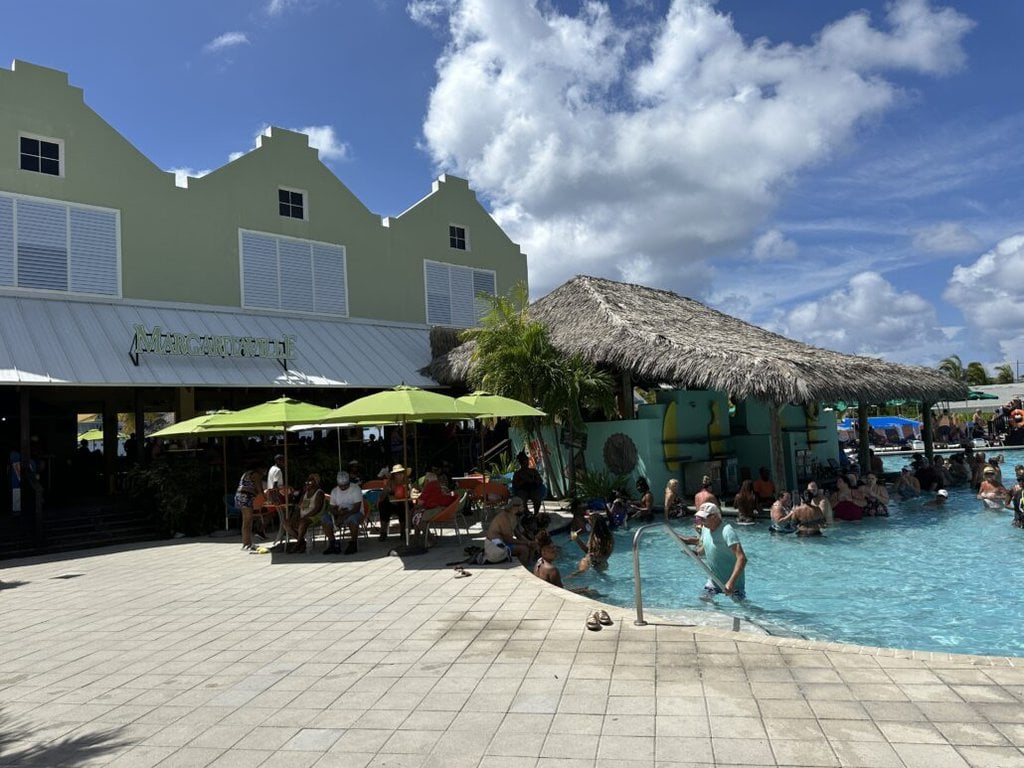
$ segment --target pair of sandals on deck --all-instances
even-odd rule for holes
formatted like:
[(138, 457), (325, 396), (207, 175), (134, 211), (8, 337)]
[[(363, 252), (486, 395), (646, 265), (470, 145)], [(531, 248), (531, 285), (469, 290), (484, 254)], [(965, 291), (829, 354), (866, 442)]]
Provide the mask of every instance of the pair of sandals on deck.
[(611, 626), (613, 622), (608, 613), (602, 609), (591, 613), (588, 617), (586, 623), (587, 630), (596, 631), (601, 630), (603, 626)]

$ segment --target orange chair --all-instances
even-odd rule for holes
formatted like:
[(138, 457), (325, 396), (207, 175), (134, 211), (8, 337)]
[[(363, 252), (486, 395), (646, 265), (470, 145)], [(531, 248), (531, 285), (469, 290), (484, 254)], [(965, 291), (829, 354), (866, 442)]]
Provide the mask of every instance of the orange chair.
[(469, 527), (464, 515), (464, 510), (467, 500), (471, 501), (469, 491), (463, 491), (458, 494), (458, 498), (446, 507), (427, 524), (426, 530), (434, 529), (439, 538), (442, 534), (442, 528), (444, 524), (451, 523), (456, 533), (457, 541), (461, 544), (462, 538), (459, 526), (465, 527), (467, 538), (469, 534)]

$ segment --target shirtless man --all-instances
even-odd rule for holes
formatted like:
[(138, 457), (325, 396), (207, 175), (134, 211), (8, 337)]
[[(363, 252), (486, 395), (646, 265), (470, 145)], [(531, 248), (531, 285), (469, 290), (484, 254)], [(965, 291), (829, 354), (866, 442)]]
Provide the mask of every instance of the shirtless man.
[(694, 501), (694, 508), (699, 509), (704, 503), (711, 503), (718, 506), (719, 502), (712, 489), (712, 482), (710, 476), (704, 475), (701, 481), (701, 489), (695, 494)]
[(486, 538), (497, 544), (499, 543), (510, 549), (525, 567), (528, 562), (532, 547), (532, 542), (526, 539), (520, 539), (515, 536), (515, 531), (518, 521), (516, 516), (524, 513), (524, 501), (518, 497), (512, 497), (506, 506), (501, 509), (491, 521), (486, 533)]

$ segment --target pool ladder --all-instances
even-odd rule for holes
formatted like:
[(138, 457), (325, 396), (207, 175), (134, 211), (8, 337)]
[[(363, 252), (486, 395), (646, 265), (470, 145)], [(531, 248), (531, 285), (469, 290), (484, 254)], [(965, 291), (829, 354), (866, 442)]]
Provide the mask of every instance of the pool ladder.
[[(681, 551), (698, 565), (718, 588), (725, 592), (724, 585), (701, 558), (684, 542), (682, 537), (668, 523), (652, 523), (639, 528), (634, 535), (632, 547), (636, 612), (637, 616), (634, 624), (638, 626), (648, 625), (643, 616), (642, 586), (641, 581), (639, 544), (642, 537), (648, 532), (654, 529), (660, 529), (672, 538), (679, 546)], [(733, 617), (733, 631), (739, 631), (740, 625), (740, 617)]]

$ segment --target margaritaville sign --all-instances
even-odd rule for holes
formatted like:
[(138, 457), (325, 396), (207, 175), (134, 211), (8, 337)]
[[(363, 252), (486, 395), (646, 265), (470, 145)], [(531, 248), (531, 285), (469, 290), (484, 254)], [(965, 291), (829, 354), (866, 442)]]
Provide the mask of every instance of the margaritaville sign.
[(169, 356), (197, 356), (231, 358), (237, 357), (270, 359), (278, 361), (285, 366), (293, 358), (295, 337), (287, 334), (278, 339), (259, 337), (189, 333), (166, 331), (158, 325), (147, 331), (144, 325), (135, 325), (130, 357), (135, 365), (139, 365), (139, 354), (155, 354)]

